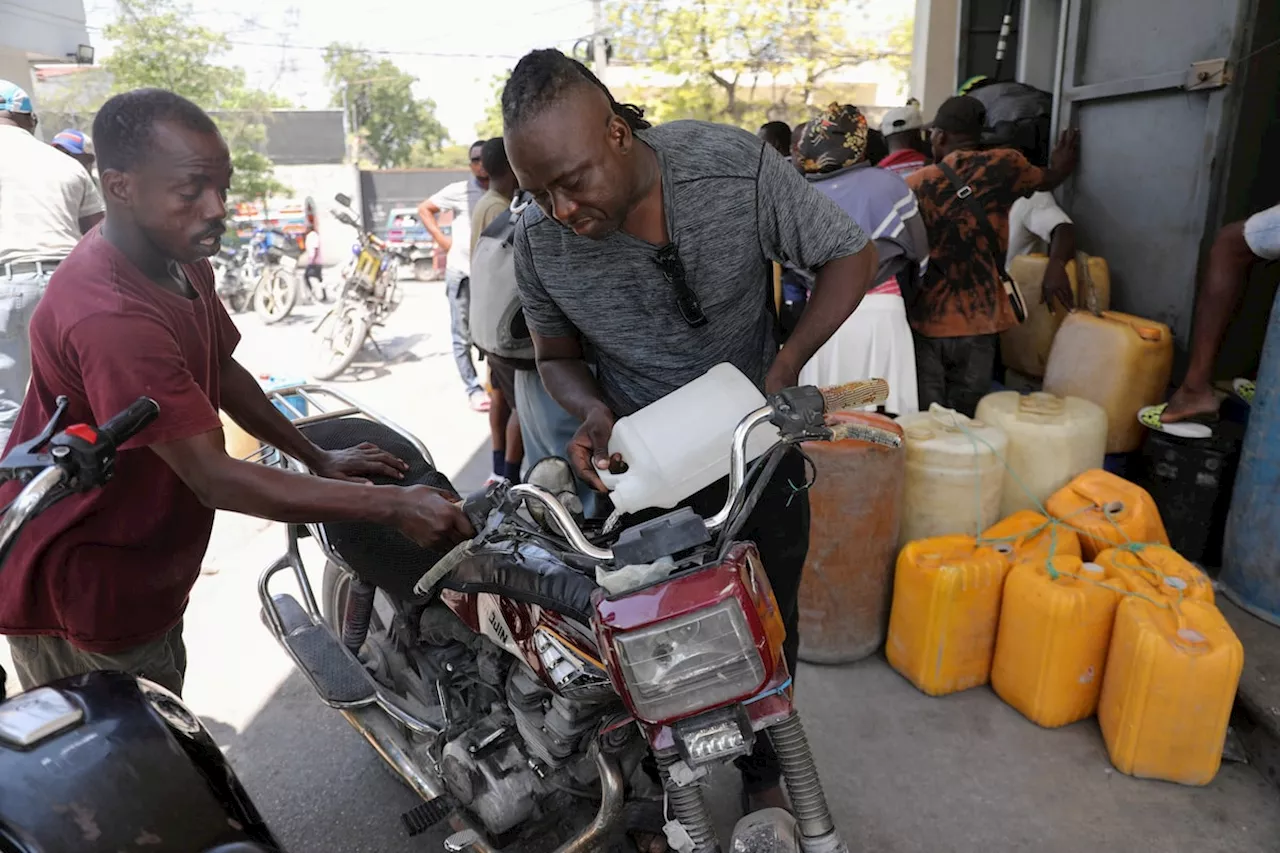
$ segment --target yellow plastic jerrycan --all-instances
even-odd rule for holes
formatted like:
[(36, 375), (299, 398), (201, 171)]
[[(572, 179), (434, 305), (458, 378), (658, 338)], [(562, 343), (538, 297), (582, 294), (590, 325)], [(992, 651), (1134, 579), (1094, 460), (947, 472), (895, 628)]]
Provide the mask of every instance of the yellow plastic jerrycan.
[(1015, 565), (1006, 579), (991, 675), (992, 688), (1008, 704), (1037, 724), (1049, 728), (1064, 726), (1090, 716), (1096, 711), (1121, 585), (1108, 581), (1106, 569), (1095, 563), (1082, 563), (1077, 556), (1059, 556)]
[(1096, 562), (1105, 567), (1109, 575), (1114, 576), (1131, 592), (1175, 601), (1192, 600), (1215, 603), (1212, 581), (1207, 574), (1169, 547), (1158, 544), (1108, 549), (1097, 555)]
[(1011, 565), (1046, 558), (1057, 555), (1080, 557), (1081, 553), (1079, 538), (1075, 531), (1060, 525), (1050, 525), (1048, 518), (1034, 511), (1025, 510), (1015, 513), (983, 532), (982, 542), (998, 551), (1005, 553)]
[(1137, 412), (1145, 406), (1158, 403), (1163, 399), (1172, 369), (1173, 341), (1170, 329), (1165, 324), (1117, 312), (1107, 311), (1098, 316), (1085, 311), (1075, 311), (1064, 320), (1055, 337), (1044, 376), (1043, 390), (1061, 396), (1076, 396), (1099, 404), (1108, 414), (1108, 453), (1129, 452), (1139, 448), (1146, 428), (1137, 420)]
[(1204, 785), (1211, 781), (1219, 768), (1226, 731), (1243, 664), (1243, 646), (1215, 605), (1194, 600), (1162, 605), (1134, 596), (1125, 596), (1117, 611), (1098, 710), (1098, 719), (1113, 765), (1127, 775), (1165, 780), (1188, 785)]
[(1095, 469), (1083, 473), (1049, 498), (1045, 505), (1051, 515), (1080, 531), (1082, 556), (1088, 561), (1109, 548), (1134, 543), (1155, 543), (1169, 545), (1169, 540), (1157, 508), (1151, 496), (1141, 487), (1101, 469)]
[(1108, 423), (1106, 413), (1097, 404), (1075, 397), (1064, 398), (1042, 392), (1021, 395), (1011, 390), (989, 394), (983, 398), (976, 409), (976, 417), (1003, 430), (1008, 439), (1000, 512), (1003, 517), (1024, 509), (1037, 509), (1051, 495), (1083, 471), (1103, 466), (1106, 447)]
[[(1053, 339), (1069, 312), (1055, 304), (1052, 308), (1042, 302), (1043, 280), (1049, 259), (1044, 253), (1015, 256), (1008, 265), (1008, 272), (1021, 288), (1027, 307), (1027, 320), (1001, 334), (1001, 356), (1006, 366), (1024, 375), (1036, 378), (1044, 377)], [(1110, 288), (1109, 267), (1104, 259), (1080, 254), (1086, 261), (1087, 276), (1081, 281), (1076, 260), (1065, 264), (1076, 306), (1085, 307), (1091, 304), (1087, 294), (1091, 289), (1097, 310), (1106, 311), (1110, 306)]]
[(979, 686), (988, 682), (1003, 583), (1009, 565), (1004, 553), (979, 545), (973, 536), (950, 535), (908, 543), (898, 557), (886, 650), (889, 664), (927, 695), (939, 696)]
[(935, 404), (928, 411), (902, 415), (897, 422), (903, 428), (906, 453), (906, 475), (902, 516), (899, 534), (899, 544), (931, 537), (963, 533), (973, 535), (999, 518), (1004, 469), (1001, 459), (1007, 448), (1007, 436), (998, 428)]

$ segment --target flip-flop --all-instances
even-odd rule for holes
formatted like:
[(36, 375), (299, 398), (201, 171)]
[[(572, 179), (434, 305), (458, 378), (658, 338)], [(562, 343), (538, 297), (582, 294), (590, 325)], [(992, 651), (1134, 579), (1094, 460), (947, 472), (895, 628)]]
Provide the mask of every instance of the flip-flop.
[(1173, 436), (1192, 439), (1210, 438), (1213, 434), (1213, 425), (1219, 421), (1218, 413), (1201, 413), (1173, 423), (1166, 423), (1161, 420), (1162, 416), (1168, 405), (1167, 402), (1144, 407), (1138, 411), (1137, 417), (1140, 423), (1147, 428)]
[(1235, 395), (1248, 404), (1252, 406), (1256, 389), (1256, 382), (1243, 378), (1236, 378), (1232, 380), (1232, 388)]

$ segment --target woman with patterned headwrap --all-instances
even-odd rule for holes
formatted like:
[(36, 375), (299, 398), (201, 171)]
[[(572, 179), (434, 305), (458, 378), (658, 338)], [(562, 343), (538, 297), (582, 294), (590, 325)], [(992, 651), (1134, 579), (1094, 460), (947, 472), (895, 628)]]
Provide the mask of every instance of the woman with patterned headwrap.
[(880, 263), (874, 285), (852, 315), (799, 373), (802, 384), (830, 385), (868, 377), (887, 378), (891, 394), (885, 408), (897, 416), (919, 410), (914, 348), (904, 300), (913, 294), (927, 264), (929, 253), (926, 233), (912, 191), (898, 174), (872, 166), (867, 159), (868, 128), (865, 116), (855, 106), (831, 104), (822, 116), (806, 124), (797, 146), (797, 165), (818, 190), (833, 199), (875, 242)]

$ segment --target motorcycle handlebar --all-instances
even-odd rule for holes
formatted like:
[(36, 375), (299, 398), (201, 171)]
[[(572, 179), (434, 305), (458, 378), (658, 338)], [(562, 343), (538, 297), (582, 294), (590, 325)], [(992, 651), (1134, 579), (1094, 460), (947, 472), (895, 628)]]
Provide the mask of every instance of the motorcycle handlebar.
[[(765, 405), (745, 416), (735, 428), (730, 463), (730, 484), (725, 504), (715, 516), (704, 521), (709, 532), (715, 532), (725, 526), (745, 479), (747, 442), (754, 429), (770, 421), (774, 414), (773, 406)], [(538, 501), (548, 510), (575, 551), (591, 559), (606, 561), (613, 558), (612, 550), (593, 545), (577, 526), (569, 512), (554, 495), (536, 486), (521, 484), (511, 488), (509, 494)], [(883, 379), (872, 379), (819, 389), (823, 402), (823, 415), (844, 409), (883, 404), (888, 398), (888, 383)], [(842, 423), (826, 427), (827, 433), (823, 438), (829, 442), (852, 438), (894, 448), (900, 447), (903, 439), (895, 433), (864, 423)]]
[(98, 432), (109, 440), (113, 447), (118, 447), (130, 439), (155, 420), (160, 412), (158, 404), (150, 397), (140, 397), (134, 403), (99, 427)]

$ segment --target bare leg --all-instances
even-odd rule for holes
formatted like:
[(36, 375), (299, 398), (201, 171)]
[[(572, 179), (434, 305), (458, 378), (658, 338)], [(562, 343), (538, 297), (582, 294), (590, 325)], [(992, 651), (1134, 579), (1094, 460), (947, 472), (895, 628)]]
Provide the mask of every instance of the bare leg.
[(489, 395), (491, 404), (488, 412), (492, 446), (495, 452), (501, 451), (505, 452), (508, 446), (508, 421), (512, 413), (509, 405), (501, 391), (494, 385)]
[(1244, 225), (1242, 221), (1228, 224), (1220, 230), (1212, 247), (1207, 267), (1196, 298), (1188, 366), (1183, 382), (1170, 398), (1161, 421), (1171, 423), (1197, 415), (1218, 412), (1219, 401), (1211, 386), (1214, 364), (1227, 329), (1239, 305), (1248, 271), (1256, 259), (1244, 238)]
[(512, 410), (507, 422), (506, 431), (505, 458), (508, 468), (514, 465), (518, 467), (523, 460), (524, 454), (523, 440), (520, 425), (518, 411)]

